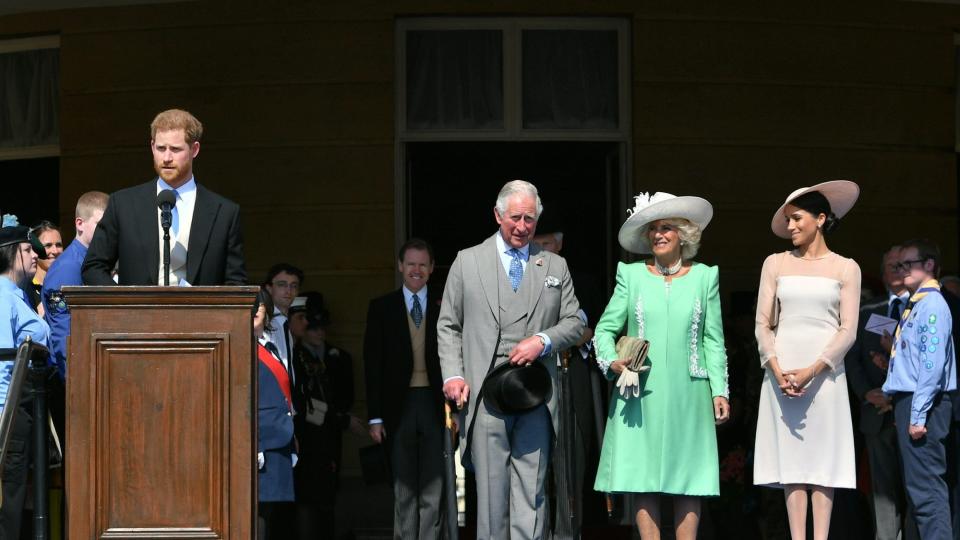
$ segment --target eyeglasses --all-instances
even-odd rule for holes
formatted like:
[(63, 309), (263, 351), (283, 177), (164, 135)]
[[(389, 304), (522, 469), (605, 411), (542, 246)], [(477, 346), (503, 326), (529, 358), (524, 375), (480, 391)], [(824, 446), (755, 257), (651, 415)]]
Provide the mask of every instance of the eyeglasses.
[(300, 284), (296, 282), (276, 281), (270, 284), (275, 288), (282, 289), (295, 290), (299, 290)]
[(904, 272), (910, 270), (914, 264), (926, 262), (926, 259), (916, 259), (914, 260), (905, 260), (895, 264), (894, 267), (898, 272)]

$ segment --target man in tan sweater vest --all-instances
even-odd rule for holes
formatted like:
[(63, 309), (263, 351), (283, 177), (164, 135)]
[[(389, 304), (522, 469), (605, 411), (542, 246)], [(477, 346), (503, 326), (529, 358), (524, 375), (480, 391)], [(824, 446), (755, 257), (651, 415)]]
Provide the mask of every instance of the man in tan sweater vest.
[(442, 382), (437, 351), (437, 320), (439, 312), (438, 296), (428, 289), (427, 284), (434, 265), (432, 248), (423, 240), (411, 239), (402, 246), (398, 254), (398, 268), (403, 280), (402, 288), (370, 301), (364, 343), (364, 355), (370, 435), (377, 443), (386, 444), (392, 467), (395, 499), (394, 538), (436, 539), (440, 537), (443, 460), (442, 422), (443, 410)]

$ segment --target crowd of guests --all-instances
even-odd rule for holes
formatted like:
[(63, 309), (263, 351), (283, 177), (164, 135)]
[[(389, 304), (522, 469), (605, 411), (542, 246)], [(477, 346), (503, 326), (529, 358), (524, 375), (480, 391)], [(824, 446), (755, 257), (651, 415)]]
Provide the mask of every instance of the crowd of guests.
[[(756, 294), (734, 296), (722, 315), (718, 268), (695, 260), (715, 210), (703, 197), (638, 194), (618, 235), (620, 246), (638, 260), (618, 265), (611, 297), (595, 299), (596, 279), (569, 267), (562, 256), (563, 232), (539, 228), (543, 206), (536, 186), (517, 179), (504, 185), (496, 197), (490, 238), (458, 252), (441, 291), (428, 284), (436, 263), (430, 243), (414, 237), (396, 253), (401, 286), (369, 302), (362, 353), (367, 419), (354, 415), (353, 356), (326, 340), (331, 317), (321, 292), (303, 292), (304, 271), (288, 263), (275, 264), (264, 276), (251, 318), (258, 347), (258, 533), (261, 538), (334, 538), (344, 432), (350, 431), (383, 446), (393, 478), (395, 538), (439, 538), (444, 535), (443, 426), (445, 406), (454, 409), (462, 463), (472, 475), (470, 525), (482, 539), (578, 537), (584, 525), (601, 522), (616, 510), (646, 538), (698, 536), (789, 537), (825, 539), (836, 528), (834, 507), (857, 516), (857, 488), (867, 493), (876, 538), (952, 538), (960, 534), (960, 404), (953, 336), (960, 300), (948, 289), (960, 285), (958, 278), (940, 279), (939, 247), (926, 239), (903, 240), (879, 256), (884, 291), (874, 298), (863, 293), (860, 265), (830, 249), (828, 239), (860, 195), (856, 183), (837, 180), (797, 189), (772, 214), (771, 233), (785, 240), (784, 250), (765, 258)], [(86, 192), (75, 206), (76, 237), (64, 251), (61, 232), (47, 221), (29, 229), (6, 217), (0, 232), (0, 306), (11, 325), (0, 325), (0, 349), (15, 347), (27, 337), (50, 347), (53, 385), (66, 380), (70, 310), (60, 288), (66, 285), (127, 284), (221, 285), (246, 283), (237, 205), (195, 183), (191, 162), (198, 155), (202, 126), (189, 112), (171, 109), (158, 115), (150, 127), (156, 179), (113, 194)], [(18, 537), (29, 451), (29, 408), (21, 401), (4, 468), (0, 535)], [(175, 207), (157, 210), (156, 198), (169, 189)], [(63, 426), (63, 398), (51, 406), (55, 425)], [(10, 382), (9, 364), (0, 370), (0, 400)]]

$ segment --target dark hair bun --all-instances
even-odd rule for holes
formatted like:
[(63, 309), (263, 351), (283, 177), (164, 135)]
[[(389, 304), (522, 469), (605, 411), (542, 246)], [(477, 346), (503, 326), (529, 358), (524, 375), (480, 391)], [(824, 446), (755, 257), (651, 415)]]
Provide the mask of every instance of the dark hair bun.
[(834, 232), (839, 228), (841, 220), (831, 211), (827, 216), (824, 223), (822, 227), (822, 231), (825, 235), (830, 234)]

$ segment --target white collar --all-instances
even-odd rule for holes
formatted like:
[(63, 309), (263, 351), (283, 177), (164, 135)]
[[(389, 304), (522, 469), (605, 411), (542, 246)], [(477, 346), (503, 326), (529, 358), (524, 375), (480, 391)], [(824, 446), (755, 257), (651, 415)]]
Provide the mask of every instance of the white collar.
[[(499, 230), (498, 230), (495, 236), (496, 238), (499, 253), (506, 254), (514, 247), (508, 245), (503, 238)], [(525, 261), (529, 259), (529, 254), (530, 244), (529, 242), (521, 248), (516, 248), (520, 253), (521, 258)]]
[(197, 191), (197, 184), (193, 175), (189, 180), (178, 188), (173, 188), (162, 179), (158, 177), (157, 182), (157, 192), (158, 194), (163, 191), (168, 189), (176, 191), (179, 197), (183, 198), (189, 194), (190, 196)]
[(425, 300), (427, 296), (427, 285), (424, 285), (420, 290), (415, 293), (407, 288), (406, 285), (402, 285), (402, 289), (405, 300), (409, 303), (414, 295), (420, 297), (421, 301)]

